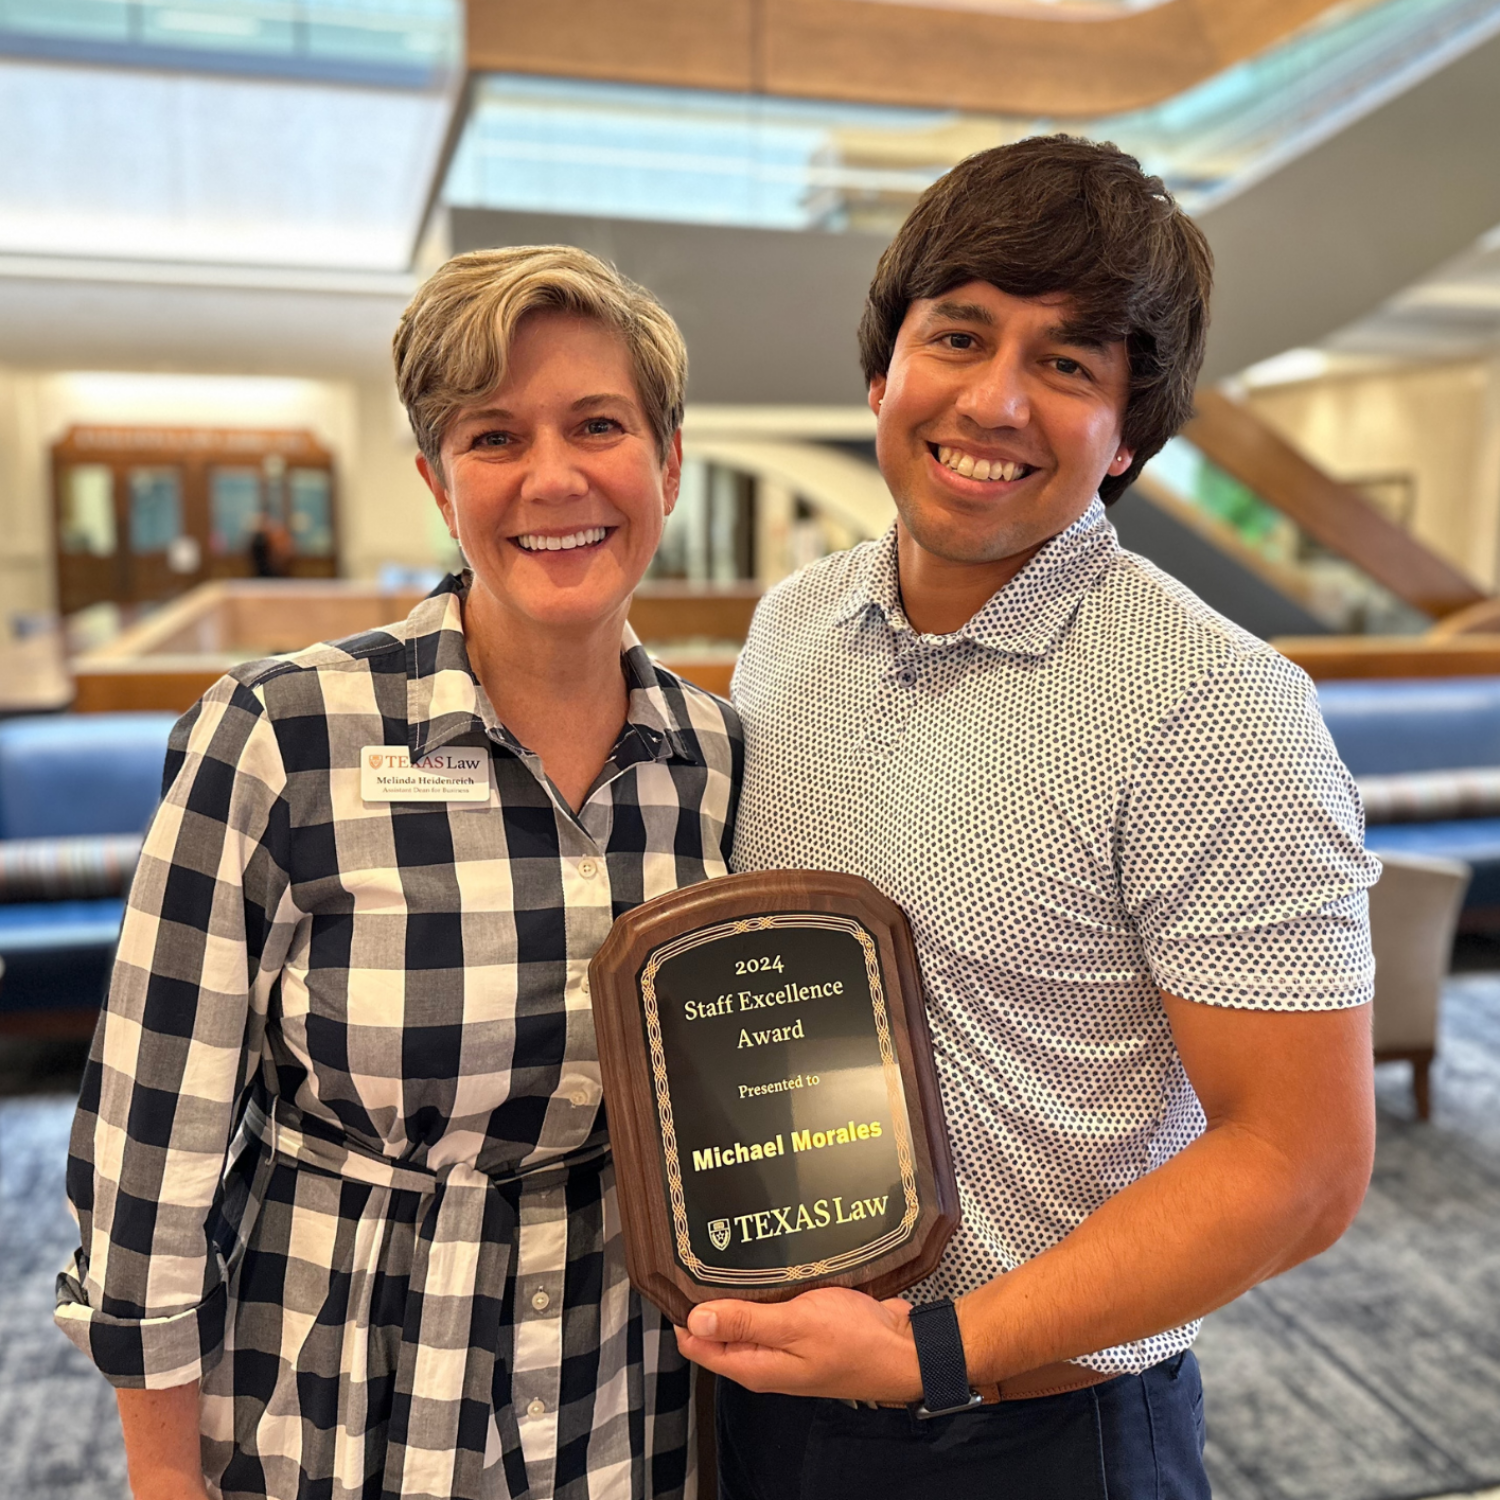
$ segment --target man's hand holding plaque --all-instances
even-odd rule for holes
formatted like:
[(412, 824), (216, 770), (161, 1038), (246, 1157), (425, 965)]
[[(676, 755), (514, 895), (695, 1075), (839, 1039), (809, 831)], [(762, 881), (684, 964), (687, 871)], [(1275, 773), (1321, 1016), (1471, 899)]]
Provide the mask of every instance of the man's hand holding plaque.
[(883, 1299), (930, 1274), (957, 1222), (957, 1200), (911, 938), (899, 909), (862, 879), (832, 872), (767, 872), (713, 880), (648, 902), (621, 917), (590, 968), (591, 991), (631, 1280), (679, 1325), (696, 1303), (728, 1297), (779, 1302), (815, 1287), (853, 1287)]

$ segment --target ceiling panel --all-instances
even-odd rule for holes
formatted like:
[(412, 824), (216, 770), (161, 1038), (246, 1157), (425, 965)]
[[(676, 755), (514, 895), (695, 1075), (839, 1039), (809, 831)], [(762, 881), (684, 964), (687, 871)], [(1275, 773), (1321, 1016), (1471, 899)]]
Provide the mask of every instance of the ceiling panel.
[(390, 270), (406, 267), (452, 110), (444, 93), (0, 60), (0, 139), (20, 147), (0, 153), (0, 253), (107, 256), (186, 262)]

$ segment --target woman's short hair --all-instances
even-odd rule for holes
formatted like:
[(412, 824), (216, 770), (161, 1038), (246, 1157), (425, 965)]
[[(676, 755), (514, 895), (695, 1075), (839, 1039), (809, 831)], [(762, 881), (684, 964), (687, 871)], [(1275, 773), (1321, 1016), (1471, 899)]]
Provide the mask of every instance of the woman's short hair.
[(1121, 441), (1135, 452), (1131, 466), (1119, 476), (1106, 476), (1099, 487), (1105, 504), (1115, 500), (1192, 413), (1192, 398), (1205, 349), (1213, 257), (1201, 230), (1179, 208), (1158, 177), (1144, 174), (1136, 160), (1114, 146), (1056, 134), (987, 150), (963, 160), (925, 192), (878, 263), (858, 333), (866, 381), (888, 371), (899, 329), (912, 301), (940, 296), (970, 281), (985, 281), (1016, 297), (1068, 293), (1088, 331), (1107, 340), (1124, 340), (1129, 359), (1130, 387)]
[(682, 420), (687, 372), (687, 350), (675, 322), (652, 294), (594, 255), (572, 246), (550, 245), (472, 251), (449, 259), (421, 286), (403, 314), (392, 342), (397, 389), (422, 453), (441, 475), (440, 450), (444, 433), (462, 407), (490, 393), (504, 379), (509, 351), (521, 320), (532, 311), (555, 310), (590, 318), (619, 333), (628, 349), (639, 396), (663, 458)]

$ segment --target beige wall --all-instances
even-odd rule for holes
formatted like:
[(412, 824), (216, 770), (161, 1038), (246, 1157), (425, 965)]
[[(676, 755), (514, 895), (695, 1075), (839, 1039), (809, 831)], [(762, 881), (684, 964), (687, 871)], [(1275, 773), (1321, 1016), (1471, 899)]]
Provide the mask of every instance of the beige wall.
[(1496, 359), (1363, 375), (1349, 375), (1249, 391), (1248, 398), (1256, 411), (1315, 462), (1340, 479), (1357, 479), (1385, 473), (1409, 473), (1415, 480), (1414, 534), (1486, 588), (1500, 586), (1500, 359)]
[(345, 575), (373, 578), (387, 562), (417, 568), (450, 565), (455, 552), (413, 464), (415, 445), (388, 382), (244, 379), (215, 377), (85, 374), (0, 367), (0, 633), (14, 613), (50, 610), (55, 605), (50, 510), (49, 447), (74, 423), (243, 427), (310, 428), (335, 456)]
[(346, 573), (352, 577), (374, 577), (386, 562), (411, 567), (452, 567), (458, 558), (436, 506), (415, 468), (416, 445), (403, 411), (388, 382), (367, 382), (349, 387), (358, 443), (350, 452), (344, 469), (346, 492), (344, 547)]
[(8, 633), (10, 616), (51, 610), (55, 603), (46, 447), (37, 440), (39, 383), (34, 375), (0, 367), (0, 640)]

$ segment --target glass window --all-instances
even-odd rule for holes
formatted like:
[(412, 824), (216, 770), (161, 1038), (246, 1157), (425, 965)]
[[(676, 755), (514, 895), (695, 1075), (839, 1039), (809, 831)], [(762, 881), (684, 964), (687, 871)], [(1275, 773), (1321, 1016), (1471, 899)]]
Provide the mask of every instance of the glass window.
[(73, 465), (66, 471), (63, 486), (60, 542), (62, 553), (73, 555), (111, 556), (116, 550), (117, 538), (113, 496), (113, 472), (109, 466), (100, 464)]
[(261, 510), (261, 485), (259, 469), (246, 467), (215, 467), (210, 474), (210, 548), (215, 556), (232, 556), (246, 553)]
[(130, 39), (131, 16), (128, 7), (117, 0), (10, 0), (0, 6), (0, 18), (6, 30), (29, 35), (123, 43)]
[[(921, 192), (954, 164), (974, 151), (1057, 129), (1117, 144), (1162, 177), (1189, 213), (1217, 204), (1493, 36), (1495, 0), (1356, 0), (1331, 6), (1276, 44), (1169, 98), (1138, 110), (1089, 119), (888, 106), (503, 73), (480, 77), (443, 193), (450, 205), (764, 227), (894, 233)], [(1097, 8), (1093, 0), (1045, 0), (1060, 22)], [(943, 0), (958, 7), (1011, 9), (1007, 0)]]
[(299, 556), (318, 557), (332, 556), (334, 549), (331, 502), (331, 476), (327, 470), (296, 467), (289, 469), (287, 483), (289, 516), (288, 522), (296, 552)]
[(181, 471), (173, 467), (140, 467), (129, 470), (130, 544), (132, 552), (139, 554), (164, 552), (182, 531)]

